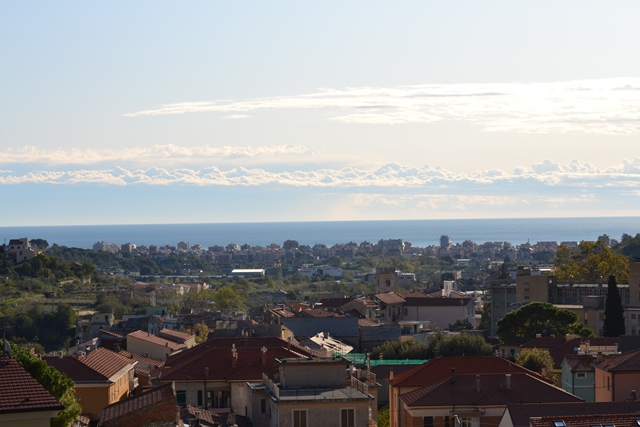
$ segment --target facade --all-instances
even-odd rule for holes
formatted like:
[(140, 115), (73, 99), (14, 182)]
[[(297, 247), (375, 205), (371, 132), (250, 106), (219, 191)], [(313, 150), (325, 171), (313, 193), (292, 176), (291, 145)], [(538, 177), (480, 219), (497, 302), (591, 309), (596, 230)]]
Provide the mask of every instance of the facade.
[(355, 427), (370, 425), (373, 409), (376, 405), (374, 398), (369, 392), (368, 385), (347, 374), (348, 362), (342, 358), (309, 360), (303, 359), (280, 359), (276, 361), (278, 373), (275, 383), (265, 375), (261, 382), (247, 384), (249, 395), (248, 415), (255, 427)]
[(509, 280), (497, 281), (492, 282), (490, 290), (491, 302), (491, 325), (490, 336), (497, 336), (497, 323), (500, 320), (510, 312), (518, 308), (513, 305), (517, 303), (516, 292), (516, 285)]
[(5, 253), (7, 257), (15, 263), (19, 263), (27, 261), (32, 259), (41, 251), (36, 248), (32, 247), (29, 243), (28, 238), (24, 238), (14, 239), (10, 239), (9, 243), (5, 246)]
[(49, 427), (52, 420), (64, 407), (21, 366), (13, 358), (6, 356), (0, 356), (0, 427), (20, 427), (24, 426), (37, 427)]
[(429, 321), (431, 329), (437, 327), (441, 329), (445, 329), (459, 319), (466, 319), (471, 325), (475, 325), (475, 301), (471, 298), (413, 298), (407, 297), (404, 306), (404, 311), (403, 322), (416, 322)]
[(637, 397), (638, 386), (640, 383), (640, 350), (625, 353), (600, 356), (595, 365), (595, 402), (614, 402), (623, 401), (634, 397), (634, 391)]
[(180, 413), (176, 404), (176, 400), (175, 391), (172, 384), (167, 384), (133, 397), (105, 407), (100, 413), (98, 427), (128, 427), (132, 426), (141, 427), (175, 427), (179, 425)]
[(586, 355), (569, 355), (565, 357), (561, 366), (562, 375), (561, 380), (561, 385), (564, 390), (577, 396), (588, 402), (595, 402), (595, 379), (593, 363), (595, 362), (595, 355), (588, 354)]
[(82, 407), (83, 413), (88, 415), (93, 420), (98, 420), (102, 409), (123, 399), (130, 397), (138, 384), (134, 376), (134, 371), (137, 361), (129, 359), (104, 348), (100, 348), (84, 356), (44, 357), (43, 360), (49, 365), (66, 375), (75, 382), (75, 393)]
[(153, 335), (147, 332), (137, 331), (126, 335), (127, 349), (129, 352), (153, 359), (163, 361), (167, 359), (170, 356), (184, 350), (188, 349), (187, 345), (183, 343), (178, 343), (168, 339)]

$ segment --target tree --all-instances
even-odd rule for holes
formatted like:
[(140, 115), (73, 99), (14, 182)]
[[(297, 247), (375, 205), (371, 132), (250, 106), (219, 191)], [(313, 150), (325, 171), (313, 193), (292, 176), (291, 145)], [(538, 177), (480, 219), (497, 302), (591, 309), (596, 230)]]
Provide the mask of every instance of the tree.
[(473, 325), (466, 319), (456, 319), (454, 323), (448, 325), (448, 330), (455, 332), (465, 330), (469, 330), (473, 329)]
[(51, 427), (67, 427), (81, 413), (82, 409), (75, 397), (74, 386), (74, 382), (65, 375), (53, 368), (49, 366), (42, 360), (31, 354), (25, 349), (14, 344), (11, 344), (14, 359), (37, 381), (65, 407), (51, 422)]
[(440, 357), (459, 357), (464, 356), (468, 357), (479, 356), (489, 356), (493, 354), (493, 347), (480, 336), (465, 334), (459, 334), (447, 337), (436, 345), (436, 355)]
[(235, 310), (244, 308), (244, 302), (247, 298), (241, 294), (229, 285), (225, 285), (214, 293), (213, 298), (215, 305), (218, 310)]
[(498, 329), (497, 334), (502, 341), (515, 341), (526, 342), (535, 338), (538, 333), (544, 336), (556, 335), (557, 336), (564, 336), (569, 333), (577, 334), (583, 337), (591, 337), (595, 336), (593, 331), (578, 322), (578, 315), (568, 310), (558, 308), (549, 303), (534, 302), (526, 305), (508, 314), (498, 322)]
[(389, 427), (390, 421), (390, 412), (389, 405), (384, 406), (378, 410), (377, 425), (379, 427)]
[(427, 357), (428, 348), (426, 344), (413, 340), (397, 340), (393, 341), (387, 341), (383, 344), (375, 348), (372, 353), (372, 358), (379, 358), (381, 354), (383, 358), (388, 360), (395, 359), (426, 359)]
[(538, 373), (543, 373), (543, 368), (545, 371), (545, 376), (552, 379), (552, 374), (554, 366), (553, 358), (551, 356), (548, 350), (535, 348), (528, 348), (523, 350), (516, 356), (515, 363), (525, 368)]
[(625, 334), (625, 321), (623, 315), (624, 311), (621, 298), (619, 292), (616, 281), (615, 276), (609, 276), (607, 295), (605, 303), (605, 316), (603, 328), (603, 335), (606, 337), (617, 337)]
[(560, 245), (556, 253), (555, 262), (555, 271), (559, 282), (568, 282), (572, 276), (575, 283), (596, 283), (600, 277), (606, 277), (613, 275), (617, 277), (623, 282), (627, 282), (629, 278), (629, 271), (628, 258), (624, 255), (614, 253), (601, 239), (596, 242), (582, 241), (575, 250), (564, 245)]

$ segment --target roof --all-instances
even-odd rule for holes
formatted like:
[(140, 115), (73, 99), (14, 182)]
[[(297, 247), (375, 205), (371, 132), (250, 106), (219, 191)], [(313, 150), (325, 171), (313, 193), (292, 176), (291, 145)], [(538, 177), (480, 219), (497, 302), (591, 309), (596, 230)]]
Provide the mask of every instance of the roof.
[(404, 298), (430, 298), (428, 295), (420, 291), (416, 290), (403, 290), (397, 293)]
[(11, 358), (0, 360), (0, 414), (26, 412), (34, 412), (56, 410), (61, 410), (65, 408), (16, 361)]
[(631, 352), (609, 355), (605, 355), (603, 360), (595, 365), (599, 369), (610, 372), (640, 371), (640, 350), (636, 350)]
[(134, 368), (138, 362), (104, 348), (99, 348), (85, 356), (77, 357), (73, 356), (57, 357), (44, 357), (43, 360), (50, 366), (65, 374), (75, 382), (113, 382), (126, 372)]
[[(581, 399), (566, 391), (525, 372), (516, 372), (512, 374), (476, 374), (455, 375), (455, 380), (448, 378), (441, 381), (401, 395), (400, 399), (408, 406), (417, 407), (432, 406), (487, 405), (506, 405), (510, 403), (547, 402), (579, 402)], [(506, 386), (509, 375), (510, 386)]]
[(534, 372), (522, 367), (503, 358), (495, 356), (483, 356), (479, 357), (456, 357), (436, 358), (394, 376), (394, 379), (388, 382), (395, 387), (419, 387), (439, 381), (450, 378), (453, 367), (458, 375), (471, 374), (505, 373), (526, 372), (547, 382), (551, 381)]
[(187, 347), (183, 344), (174, 342), (154, 335), (149, 333), (138, 330), (127, 335), (127, 340), (130, 337), (151, 343), (159, 346), (166, 347), (174, 351), (181, 350)]
[(299, 314), (303, 317), (325, 318), (328, 317), (345, 317), (344, 315), (336, 313), (321, 309), (307, 309), (309, 310), (304, 310)]
[(636, 413), (640, 410), (640, 400), (633, 402), (595, 402), (573, 403), (550, 403), (528, 404), (509, 404), (503, 416), (504, 417), (509, 417), (514, 427), (530, 427), (530, 417), (543, 417), (552, 416), (557, 419), (561, 419), (568, 416), (577, 415), (591, 415), (598, 414), (602, 415), (611, 414)]
[(406, 297), (406, 306), (427, 306), (431, 307), (440, 306), (465, 306), (474, 301), (472, 298), (434, 298), (426, 297), (428, 298), (418, 297)]
[(348, 298), (330, 298), (326, 299), (321, 299), (319, 300), (319, 304), (321, 304), (323, 308), (339, 308), (350, 301), (352, 301)]
[(386, 304), (395, 304), (404, 303), (405, 299), (395, 292), (389, 292), (381, 294), (376, 294), (375, 297), (379, 300)]
[(619, 337), (618, 347), (618, 351), (622, 352), (622, 353), (640, 349), (640, 335), (624, 335)]
[(594, 367), (593, 365), (596, 360), (596, 355), (589, 354), (587, 355), (569, 355), (565, 356), (568, 367), (571, 372), (594, 372)]
[(164, 328), (158, 332), (159, 334), (165, 336), (169, 339), (177, 342), (182, 343), (194, 337), (194, 335), (188, 333), (172, 330), (173, 329)]
[(532, 417), (529, 424), (533, 427), (555, 427), (558, 420), (562, 421), (566, 427), (589, 427), (598, 426), (637, 427), (640, 423), (640, 414), (636, 413), (632, 414), (589, 415), (564, 416), (561, 420), (554, 416), (548, 417)]
[(140, 410), (146, 407), (160, 402), (166, 399), (173, 400), (175, 406), (175, 395), (172, 384), (167, 384), (141, 394), (118, 402), (110, 405), (101, 410), (100, 414), (99, 425), (102, 425), (108, 421), (119, 418)]
[[(166, 361), (160, 376), (160, 381), (201, 381), (205, 379), (224, 381), (247, 380), (261, 380), (262, 372), (272, 377), (276, 358), (291, 358), (310, 357), (310, 353), (279, 338), (273, 337), (264, 338), (260, 337), (252, 337), (248, 338), (214, 338), (183, 352), (170, 356)], [(235, 344), (237, 358), (236, 367), (232, 363), (232, 349)], [(262, 363), (263, 347), (267, 349), (265, 364)]]
[(293, 331), (295, 337), (310, 337), (322, 331), (330, 333), (333, 337), (355, 337), (359, 336), (358, 323), (358, 319), (354, 317), (341, 317), (319, 318), (304, 318), (280, 318), (280, 323)]

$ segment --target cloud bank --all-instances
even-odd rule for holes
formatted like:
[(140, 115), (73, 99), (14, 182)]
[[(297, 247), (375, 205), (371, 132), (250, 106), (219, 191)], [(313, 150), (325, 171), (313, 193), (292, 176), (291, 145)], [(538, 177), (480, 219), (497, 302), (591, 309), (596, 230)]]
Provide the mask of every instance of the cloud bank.
[(559, 164), (548, 160), (531, 166), (518, 168), (510, 172), (501, 170), (483, 170), (466, 173), (455, 173), (439, 167), (426, 166), (419, 168), (392, 163), (371, 170), (352, 167), (338, 169), (324, 168), (311, 171), (294, 170), (274, 172), (259, 168), (232, 168), (224, 170), (214, 166), (195, 169), (189, 168), (167, 168), (153, 167), (142, 169), (129, 169), (121, 167), (110, 169), (82, 169), (62, 171), (43, 171), (20, 174), (7, 170), (0, 170), (0, 185), (19, 184), (63, 184), (96, 183), (107, 185), (151, 185), (158, 186), (181, 185), (210, 186), (272, 186), (322, 188), (326, 189), (373, 188), (416, 190), (427, 188), (445, 193), (455, 189), (479, 191), (490, 190), (496, 185), (517, 187), (524, 184), (536, 183), (545, 187), (600, 188), (625, 188), (630, 195), (640, 187), (640, 157), (630, 161), (625, 161), (619, 166), (602, 169), (575, 160), (568, 164)]
[(247, 118), (250, 111), (286, 109), (329, 110), (330, 120), (358, 124), (377, 124), (428, 123), (450, 120), (468, 121), (486, 132), (550, 133), (585, 133), (619, 135), (640, 133), (640, 78), (616, 78), (608, 79), (544, 83), (432, 84), (382, 88), (370, 87), (335, 89), (322, 89), (315, 93), (244, 100), (224, 100), (167, 104), (156, 108), (123, 114), (128, 117), (155, 116), (198, 113), (222, 113), (224, 118)]

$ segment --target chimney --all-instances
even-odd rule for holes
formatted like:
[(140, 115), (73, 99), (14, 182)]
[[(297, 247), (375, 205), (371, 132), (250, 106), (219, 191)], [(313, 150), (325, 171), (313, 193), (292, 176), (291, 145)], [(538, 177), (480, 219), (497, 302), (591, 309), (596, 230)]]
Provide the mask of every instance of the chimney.
[(476, 375), (476, 391), (478, 394), (481, 390), (481, 379), (480, 375)]
[(456, 382), (455, 371), (455, 367), (451, 368), (451, 381), (450, 381), (452, 384)]
[(604, 358), (603, 355), (603, 354), (600, 350), (598, 353), (597, 351), (597, 355), (596, 362), (598, 363), (602, 362)]
[(392, 366), (390, 369), (389, 376), (389, 380), (392, 381), (393, 381), (394, 377), (394, 372)]
[(506, 374), (505, 375), (505, 388), (507, 389), (511, 389), (511, 375), (512, 374), (508, 373)]
[(237, 351), (235, 345), (236, 344), (232, 344), (232, 358), (231, 360), (232, 364), (232, 368), (236, 368), (237, 364), (237, 357), (238, 359)]

